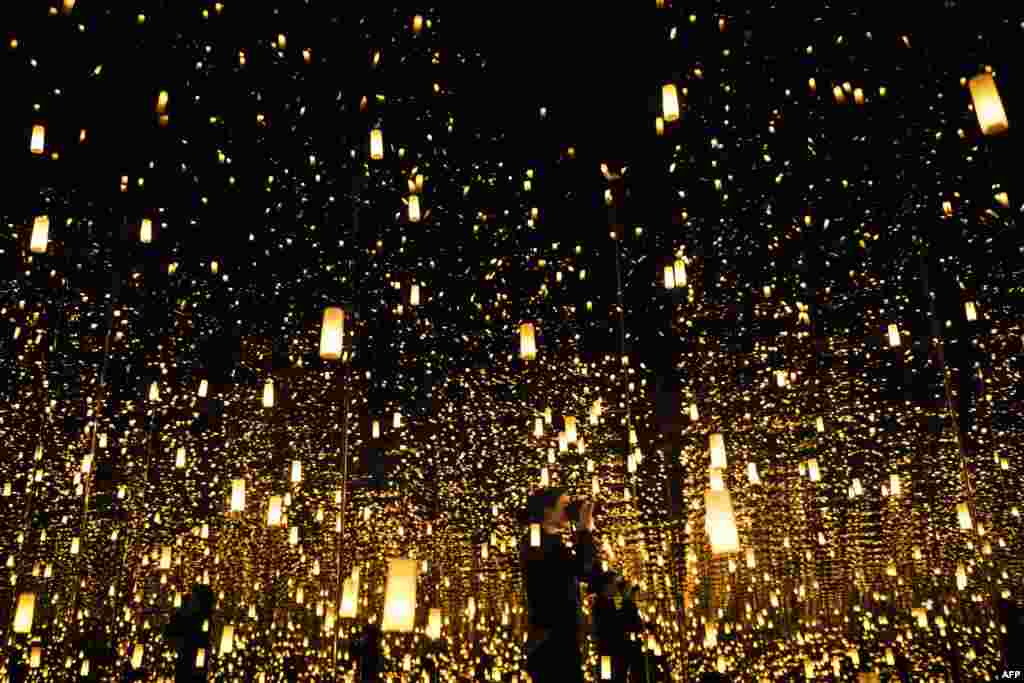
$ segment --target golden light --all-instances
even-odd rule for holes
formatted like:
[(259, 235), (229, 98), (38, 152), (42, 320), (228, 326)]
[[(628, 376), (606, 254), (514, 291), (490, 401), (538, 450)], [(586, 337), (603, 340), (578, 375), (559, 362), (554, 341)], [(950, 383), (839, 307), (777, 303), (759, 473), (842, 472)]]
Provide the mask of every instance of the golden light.
[(230, 507), (230, 511), (234, 513), (244, 512), (245, 508), (246, 494), (246, 485), (244, 479), (234, 479), (232, 482), (232, 489)]
[(520, 357), (524, 360), (532, 360), (536, 358), (537, 352), (534, 324), (529, 322), (525, 322), (520, 325)]
[(370, 155), (372, 160), (382, 160), (384, 155), (383, 136), (381, 129), (374, 129), (371, 131), (370, 144)]
[(381, 629), (386, 632), (411, 632), (414, 628), (416, 601), (416, 582), (418, 571), (418, 564), (415, 560), (394, 558), (389, 560), (388, 573), (386, 583), (383, 616), (381, 624)]
[(38, 155), (44, 154), (45, 148), (45, 127), (40, 124), (33, 125), (30, 142), (30, 149), (31, 153)]
[(264, 408), (272, 408), (275, 403), (275, 392), (273, 378), (269, 378), (265, 381), (262, 397), (262, 404)]
[(14, 633), (21, 634), (27, 634), (31, 633), (33, 623), (36, 598), (36, 594), (31, 592), (23, 592), (18, 596), (15, 616), (13, 626)]
[(677, 90), (675, 84), (667, 84), (662, 87), (662, 114), (663, 118), (666, 123), (671, 123), (678, 120), (680, 115), (678, 96)]
[(30, 242), (30, 250), (32, 253), (41, 254), (46, 252), (48, 246), (49, 228), (49, 217), (46, 215), (41, 215), (34, 218)]
[(983, 73), (971, 79), (968, 84), (974, 107), (983, 135), (995, 135), (1008, 131), (1008, 123), (1006, 114), (993, 77), (990, 73)]
[(148, 218), (143, 218), (140, 225), (139, 239), (141, 243), (148, 244), (152, 242), (153, 236), (153, 231), (152, 220)]

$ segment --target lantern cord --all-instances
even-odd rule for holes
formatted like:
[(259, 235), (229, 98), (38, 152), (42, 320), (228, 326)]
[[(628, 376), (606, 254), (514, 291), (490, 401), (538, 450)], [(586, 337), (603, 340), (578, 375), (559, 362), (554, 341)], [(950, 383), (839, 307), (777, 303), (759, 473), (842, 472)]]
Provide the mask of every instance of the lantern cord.
[[(621, 253), (618, 234), (613, 244), (615, 244), (615, 263), (618, 318), (619, 335), (620, 365), (626, 356), (624, 310), (624, 299), (622, 283)], [(627, 429), (631, 429), (631, 408), (628, 388), (629, 378), (628, 372), (624, 371), (625, 404)], [(629, 444), (627, 431), (627, 452)]]

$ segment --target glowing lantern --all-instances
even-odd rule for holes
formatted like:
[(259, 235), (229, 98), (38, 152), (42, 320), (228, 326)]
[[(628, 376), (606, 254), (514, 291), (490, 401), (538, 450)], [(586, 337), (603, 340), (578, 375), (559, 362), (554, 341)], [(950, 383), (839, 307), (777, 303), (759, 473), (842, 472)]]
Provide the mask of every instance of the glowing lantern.
[(71, 541), (70, 552), (71, 555), (78, 555), (80, 548), (80, 542), (79, 537), (75, 536), (77, 537), (73, 537)]
[(223, 626), (221, 635), (219, 651), (220, 655), (230, 654), (233, 650), (234, 640), (234, 626), (227, 624)]
[(181, 469), (186, 466), (186, 451), (184, 446), (179, 446), (176, 453), (176, 468)]
[(161, 555), (159, 567), (162, 570), (168, 570), (171, 568), (172, 560), (172, 550), (171, 546), (163, 546), (161, 550)]
[(43, 125), (37, 124), (33, 126), (30, 143), (30, 149), (31, 153), (39, 155), (44, 154), (45, 142), (45, 129)]
[(279, 496), (271, 496), (269, 501), (267, 517), (267, 526), (272, 527), (281, 525), (282, 521), (282, 498)]
[(966, 502), (962, 502), (957, 505), (957, 513), (960, 530), (970, 531), (973, 527), (973, 520), (968, 506)]
[(416, 14), (413, 19), (412, 28), (414, 34), (418, 34), (422, 30), (423, 24), (423, 19), (422, 15)]
[(427, 638), (428, 637), (435, 640), (441, 637), (442, 618), (441, 608), (430, 608), (428, 615), (428, 621), (426, 631)]
[(983, 73), (971, 79), (968, 84), (974, 107), (983, 135), (993, 135), (1005, 132), (1008, 128), (1008, 123), (1002, 103), (992, 75), (988, 73)]
[(26, 592), (19, 594), (17, 604), (15, 617), (13, 627), (14, 632), (20, 634), (27, 634), (31, 632), (34, 616), (34, 612), (36, 597), (35, 593)]
[(664, 267), (664, 287), (667, 289), (675, 289), (675, 283), (673, 267), (669, 265)]
[(344, 332), (344, 310), (338, 307), (329, 307), (324, 310), (322, 325), (320, 347), (320, 358), (327, 360), (338, 360), (342, 355)]
[(727, 467), (727, 461), (724, 443), (724, 439), (722, 433), (713, 433), (710, 437), (710, 446), (711, 468), (724, 469)]
[(687, 279), (685, 265), (685, 261), (682, 259), (676, 259), (673, 266), (673, 276), (676, 287), (685, 287), (687, 283)]
[(543, 419), (539, 417), (535, 419), (533, 435), (538, 438), (543, 437)]
[(291, 468), (291, 474), (290, 478), (292, 483), (300, 483), (302, 479), (302, 463), (298, 460), (293, 460)]
[(408, 217), (410, 222), (415, 223), (420, 221), (421, 217), (419, 200), (418, 195), (412, 194), (408, 200)]
[(726, 490), (722, 476), (722, 471), (717, 468), (711, 468), (709, 471), (709, 486), (712, 491), (721, 491)]
[(899, 475), (894, 473), (895, 474), (890, 474), (890, 494), (894, 497), (898, 497), (902, 494), (901, 481)]
[(663, 117), (659, 116), (655, 119), (656, 135), (660, 137), (664, 135), (664, 121)]
[(820, 472), (818, 462), (815, 457), (808, 460), (807, 466), (808, 470), (808, 474), (810, 481), (815, 482), (820, 482)]
[(379, 420), (373, 420), (372, 425), (372, 438), (376, 439), (380, 438), (380, 424)]
[(705, 493), (706, 515), (706, 529), (710, 538), (713, 555), (719, 555), (739, 551), (739, 540), (730, 496), (727, 490), (716, 491), (708, 489)]
[(370, 151), (371, 159), (375, 160), (379, 160), (383, 159), (384, 153), (382, 130), (380, 129), (375, 129), (371, 131), (370, 146)]
[(416, 583), (418, 568), (418, 563), (411, 559), (396, 559), (389, 560), (389, 570), (386, 583), (384, 608), (381, 629), (385, 631), (410, 632), (414, 627), (416, 599)]
[(275, 396), (274, 384), (273, 379), (267, 379), (264, 386), (262, 404), (264, 408), (271, 408), (274, 406)]
[(536, 358), (537, 352), (534, 323), (525, 322), (520, 325), (520, 357), (524, 360), (532, 360)]
[(530, 526), (530, 543), (531, 547), (539, 548), (541, 545), (541, 525), (538, 523), (532, 523)]
[(662, 97), (663, 117), (665, 122), (670, 123), (679, 120), (679, 106), (677, 90), (674, 84), (667, 84), (662, 87)]
[(206, 650), (203, 648), (198, 648), (196, 652), (195, 666), (197, 669), (201, 669), (205, 667), (206, 655)]
[(420, 289), (418, 284), (412, 284), (410, 288), (410, 306), (418, 306), (420, 303)]
[(152, 381), (149, 391), (148, 398), (151, 402), (157, 402), (160, 400), (159, 391), (158, 385), (156, 381)]
[(696, 403), (691, 403), (689, 410), (689, 417), (691, 421), (695, 422), (699, 420), (699, 412)]
[(30, 252), (39, 254), (45, 253), (48, 245), (49, 225), (49, 218), (46, 214), (40, 216), (36, 216), (34, 220), (30, 243)]
[(232, 483), (232, 488), (230, 508), (230, 512), (243, 512), (245, 508), (246, 490), (244, 479), (234, 479)]
[(148, 244), (152, 242), (152, 220), (148, 218), (143, 218), (140, 227), (140, 243)]
[(969, 301), (965, 303), (965, 313), (967, 321), (972, 322), (977, 321), (977, 315), (976, 308), (974, 302)]
[(400, 411), (395, 411), (393, 415), (393, 427), (397, 429), (402, 427), (402, 417)]
[(198, 391), (198, 397), (204, 398), (207, 396), (209, 387), (208, 380), (204, 379), (200, 383)]
[(816, 418), (816, 428), (819, 433), (823, 433), (825, 431), (825, 427), (823, 417), (820, 416)]
[(33, 645), (30, 651), (30, 668), (39, 668), (41, 664), (41, 660), (42, 648), (37, 645)]
[(339, 616), (343, 618), (356, 618), (358, 609), (359, 580), (359, 574), (358, 569), (353, 571), (352, 575), (344, 580), (343, 585), (342, 599), (339, 612)]
[(167, 109), (169, 99), (169, 95), (167, 91), (160, 91), (158, 95), (156, 107), (156, 114), (165, 114)]
[(888, 338), (890, 347), (899, 347), (901, 343), (900, 333), (897, 324), (889, 324), (888, 329)]
[(756, 462), (749, 462), (747, 468), (748, 481), (752, 484), (757, 485), (761, 483)]
[(601, 658), (601, 680), (611, 680), (612, 674), (611, 657), (607, 655), (603, 655)]

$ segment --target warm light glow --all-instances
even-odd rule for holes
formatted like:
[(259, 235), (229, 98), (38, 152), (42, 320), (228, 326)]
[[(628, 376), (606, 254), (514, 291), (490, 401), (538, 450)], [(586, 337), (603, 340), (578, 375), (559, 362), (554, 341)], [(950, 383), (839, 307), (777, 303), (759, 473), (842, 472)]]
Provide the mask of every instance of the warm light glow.
[(1006, 114), (993, 77), (990, 73), (983, 73), (969, 80), (969, 88), (975, 111), (982, 131), (984, 135), (995, 135), (1008, 131), (1008, 123)]
[(678, 120), (680, 116), (678, 97), (676, 86), (673, 84), (667, 84), (662, 87), (662, 105), (663, 111), (662, 115), (665, 122), (670, 123)]
[(384, 608), (381, 629), (386, 632), (392, 631), (399, 632), (411, 632), (414, 628), (416, 605), (416, 581), (418, 573), (418, 563), (411, 559), (390, 559), (385, 591)]
[(49, 236), (49, 217), (46, 215), (35, 216), (30, 243), (30, 252), (38, 254), (45, 253), (47, 249)]

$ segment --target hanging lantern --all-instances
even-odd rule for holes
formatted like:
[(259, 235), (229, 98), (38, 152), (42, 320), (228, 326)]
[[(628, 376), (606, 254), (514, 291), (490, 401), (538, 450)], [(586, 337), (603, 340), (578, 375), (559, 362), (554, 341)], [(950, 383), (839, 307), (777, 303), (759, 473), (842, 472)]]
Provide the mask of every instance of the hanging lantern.
[(810, 458), (807, 463), (808, 475), (811, 482), (819, 482), (821, 477), (820, 476), (819, 464), (816, 458)]
[(395, 411), (393, 415), (393, 428), (397, 429), (402, 427), (402, 417), (400, 411)]
[(302, 478), (302, 464), (300, 460), (293, 460), (291, 467), (291, 476), (290, 474), (291, 483), (296, 484), (301, 482)]
[(752, 484), (757, 485), (761, 483), (756, 462), (749, 462), (747, 468), (748, 481)]
[(543, 419), (539, 417), (535, 419), (534, 425), (533, 436), (539, 438), (543, 436)]
[(675, 84), (667, 84), (662, 87), (662, 95), (663, 117), (665, 122), (670, 123), (678, 120), (680, 115), (677, 90)]
[(152, 242), (153, 231), (152, 226), (152, 220), (148, 218), (143, 218), (140, 227), (140, 243), (148, 244)]
[(200, 669), (205, 668), (206, 658), (206, 650), (203, 648), (198, 648), (196, 652), (195, 664), (195, 668)]
[(46, 215), (35, 216), (30, 241), (30, 252), (39, 254), (45, 253), (48, 245), (49, 225), (49, 217)]
[(664, 267), (664, 287), (667, 289), (674, 289), (676, 285), (674, 276), (673, 267), (669, 265)]
[(851, 485), (851, 491), (854, 497), (859, 496), (863, 494), (863, 488), (859, 478), (853, 478)]
[(530, 543), (531, 547), (538, 548), (541, 546), (541, 524), (537, 523), (531, 523), (530, 528)]
[(414, 283), (410, 288), (410, 306), (418, 306), (420, 303), (420, 289), (419, 285)]
[(898, 474), (892, 473), (894, 474), (890, 474), (890, 494), (894, 497), (899, 497), (902, 492), (901, 484), (901, 480)]
[(271, 496), (269, 500), (267, 519), (267, 526), (270, 527), (280, 526), (282, 522), (282, 498), (279, 496)]
[(536, 358), (537, 352), (534, 323), (525, 322), (520, 325), (520, 357), (524, 360), (532, 360)]
[(176, 453), (176, 459), (175, 464), (176, 468), (181, 469), (186, 467), (186, 450), (184, 446), (179, 446)]
[(711, 468), (724, 469), (727, 467), (727, 462), (723, 435), (720, 433), (713, 433), (710, 437)]
[(962, 502), (957, 504), (957, 513), (960, 530), (970, 531), (973, 527), (973, 520), (968, 506), (966, 502)]
[(226, 623), (223, 627), (221, 635), (219, 651), (219, 655), (229, 654), (233, 651), (234, 641), (234, 626)]
[(896, 324), (889, 324), (888, 329), (888, 338), (890, 347), (894, 348), (901, 346), (901, 341), (899, 329)]
[(371, 428), (372, 436), (373, 439), (376, 439), (380, 438), (380, 424), (379, 420), (373, 420)]
[(292, 546), (297, 546), (299, 542), (299, 531), (297, 526), (291, 526), (289, 530), (289, 544)]
[(264, 408), (270, 408), (274, 407), (275, 397), (274, 383), (272, 378), (268, 378), (265, 383), (263, 393), (262, 403)]
[(232, 482), (232, 489), (230, 507), (230, 511), (234, 513), (239, 513), (244, 511), (245, 507), (245, 479), (234, 479)]
[(32, 629), (36, 597), (35, 593), (27, 592), (19, 594), (17, 604), (15, 617), (13, 627), (14, 632), (20, 634), (29, 634)]
[(371, 131), (370, 146), (371, 159), (375, 160), (379, 160), (383, 159), (384, 153), (382, 130), (380, 129), (374, 129)]
[(418, 195), (412, 194), (408, 200), (408, 218), (410, 222), (415, 223), (419, 222), (421, 218), (420, 205)]
[(426, 632), (427, 637), (433, 640), (439, 639), (441, 635), (442, 619), (441, 608), (431, 608), (429, 611)]
[(564, 418), (565, 426), (565, 432), (567, 443), (570, 444), (576, 443), (578, 439), (576, 418), (571, 416), (567, 416)]
[(327, 307), (324, 311), (322, 325), (320, 347), (320, 358), (326, 360), (338, 360), (342, 356), (344, 332), (344, 311), (339, 307)]
[(712, 491), (724, 491), (725, 487), (721, 470), (717, 468), (709, 468), (709, 486)]
[(990, 73), (983, 73), (971, 79), (968, 84), (974, 107), (983, 135), (994, 135), (1002, 133), (1008, 130), (1008, 121), (994, 79)]
[(739, 540), (730, 496), (727, 490), (716, 491), (708, 489), (705, 493), (706, 517), (706, 529), (709, 535), (713, 554), (718, 555), (739, 551)]
[(611, 657), (607, 655), (602, 655), (600, 665), (601, 663), (601, 680), (611, 680), (612, 676), (612, 672)]
[(542, 487), (548, 487), (550, 484), (549, 473), (547, 467), (542, 467), (540, 474), (540, 480), (539, 485)]
[(977, 314), (975, 305), (973, 301), (965, 302), (965, 313), (967, 321), (972, 322), (977, 321)]
[(42, 648), (38, 645), (32, 645), (30, 652), (30, 659), (29, 664), (31, 668), (35, 669), (40, 667), (41, 663)]
[(155, 381), (153, 381), (150, 387), (148, 397), (151, 402), (158, 402), (160, 399), (158, 383)]
[(687, 278), (684, 260), (680, 258), (675, 260), (673, 267), (673, 278), (676, 287), (685, 287), (687, 284)]
[(665, 126), (664, 117), (658, 116), (655, 121), (656, 135), (660, 137), (664, 135)]
[(161, 115), (166, 113), (167, 108), (169, 100), (169, 95), (167, 91), (163, 90), (159, 92), (156, 105), (156, 113)]
[(30, 143), (30, 152), (37, 155), (41, 155), (44, 153), (45, 143), (45, 127), (39, 123), (33, 126)]
[(356, 618), (358, 610), (359, 578), (358, 569), (353, 571), (352, 575), (344, 580), (343, 584), (342, 599), (339, 612), (339, 616), (343, 618)]
[(70, 552), (71, 555), (78, 555), (80, 548), (80, 540), (78, 536), (73, 537), (71, 541)]
[(558, 441), (558, 449), (559, 453), (564, 453), (568, 451), (568, 443), (567, 436), (565, 432), (559, 432), (557, 439)]
[(209, 387), (208, 380), (204, 379), (200, 381), (198, 392), (198, 397), (204, 398), (207, 396)]
[(816, 419), (816, 428), (819, 433), (823, 433), (825, 430), (825, 426), (823, 417), (819, 416)]
[(418, 565), (414, 559), (389, 559), (389, 569), (386, 583), (383, 615), (381, 626), (382, 631), (411, 632), (414, 627), (416, 600), (416, 584)]
[(171, 546), (163, 546), (161, 549), (161, 554), (159, 566), (160, 570), (168, 570), (171, 568), (172, 560), (172, 550)]

